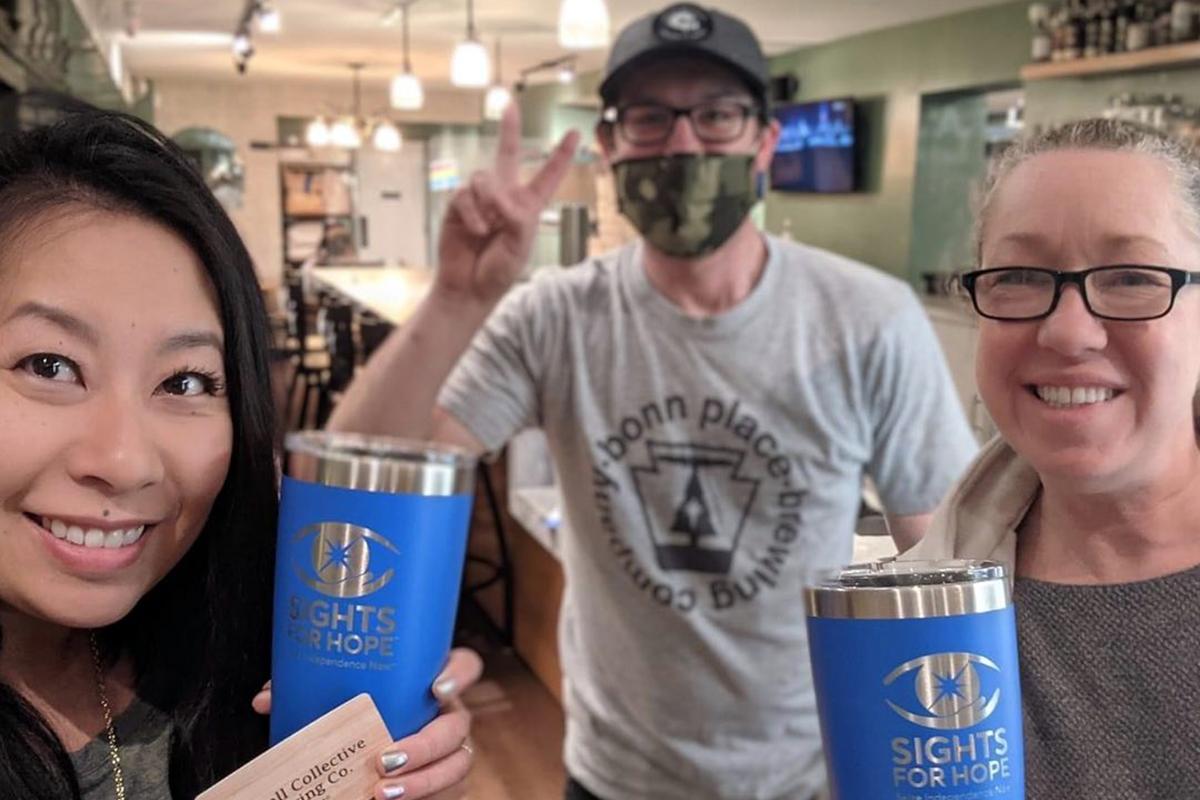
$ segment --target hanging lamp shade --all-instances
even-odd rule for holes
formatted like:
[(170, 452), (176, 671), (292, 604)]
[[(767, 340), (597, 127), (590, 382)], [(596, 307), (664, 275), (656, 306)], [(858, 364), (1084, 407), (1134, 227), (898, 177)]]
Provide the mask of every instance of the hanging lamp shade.
[(317, 117), (308, 123), (305, 130), (305, 138), (306, 144), (312, 147), (328, 147), (331, 143), (331, 133), (329, 127), (323, 117)]
[(418, 110), (423, 106), (424, 100), (423, 88), (420, 80), (412, 71), (410, 60), (408, 9), (409, 3), (405, 3), (401, 8), (403, 29), (403, 70), (392, 79), (390, 91), (390, 103), (393, 108), (400, 110)]
[(390, 104), (392, 108), (400, 110), (418, 110), (423, 106), (424, 98), (423, 87), (418, 77), (412, 73), (406, 71), (397, 74), (392, 80), (390, 92)]
[(511, 93), (504, 85), (494, 84), (489, 89), (485, 97), (484, 110), (484, 117), (489, 120), (498, 120), (502, 117), (504, 110), (512, 100)]
[(400, 130), (390, 121), (384, 120), (375, 129), (372, 138), (372, 145), (376, 150), (386, 152), (395, 152), (401, 150), (403, 139)]
[(477, 40), (468, 38), (457, 45), (453, 54), (451, 66), (451, 81), (453, 85), (464, 88), (484, 88), (490, 83), (491, 72), (487, 50), (484, 45)]
[(333, 146), (349, 149), (357, 149), (362, 145), (361, 137), (353, 120), (345, 118), (334, 122), (330, 132), (330, 139)]
[(282, 28), (282, 17), (278, 9), (273, 6), (263, 2), (259, 7), (258, 20), (258, 28), (260, 32), (267, 34), (277, 34), (281, 32)]
[(473, 12), (473, 0), (467, 0), (467, 21), (466, 38), (456, 46), (452, 57), (451, 68), (451, 81), (454, 86), (465, 88), (486, 88), (491, 80), (491, 69), (487, 51), (476, 35)]
[(608, 47), (611, 27), (609, 14), (605, 0), (563, 0), (560, 9), (558, 21), (558, 38), (560, 46), (570, 49), (594, 49)]

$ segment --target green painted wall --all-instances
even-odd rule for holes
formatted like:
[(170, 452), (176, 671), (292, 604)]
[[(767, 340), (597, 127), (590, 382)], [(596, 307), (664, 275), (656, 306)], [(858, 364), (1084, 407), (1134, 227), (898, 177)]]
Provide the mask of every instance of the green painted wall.
[(863, 146), (862, 159), (863, 191), (841, 197), (770, 192), (766, 202), (767, 229), (780, 232), (786, 225), (796, 239), (845, 254), (903, 277), (909, 277), (914, 191), (922, 94), (1014, 84), (1027, 57), (1030, 34), (1025, 1), (971, 11), (876, 32), (788, 53), (771, 59), (772, 74), (793, 71), (800, 80), (799, 101), (851, 95), (859, 104)]

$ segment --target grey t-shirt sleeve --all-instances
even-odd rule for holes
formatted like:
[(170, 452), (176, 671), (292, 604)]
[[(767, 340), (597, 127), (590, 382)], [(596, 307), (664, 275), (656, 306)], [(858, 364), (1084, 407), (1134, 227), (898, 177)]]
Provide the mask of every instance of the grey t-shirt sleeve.
[(474, 338), (438, 394), (438, 404), (462, 424), (490, 451), (499, 450), (517, 431), (539, 424), (542, 417), (539, 398), (549, 356), (546, 343), (554, 337), (553, 302), (544, 282), (535, 280), (511, 290)]
[(932, 512), (978, 450), (957, 396), (939, 343), (924, 310), (909, 291), (901, 307), (890, 317), (867, 348), (864, 387), (872, 424), (872, 453), (868, 467), (888, 514), (900, 515)]

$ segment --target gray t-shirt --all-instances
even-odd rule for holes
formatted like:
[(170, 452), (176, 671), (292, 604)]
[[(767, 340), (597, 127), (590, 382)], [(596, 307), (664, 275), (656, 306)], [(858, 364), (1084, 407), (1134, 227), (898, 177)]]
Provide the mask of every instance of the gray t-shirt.
[(1018, 578), (1013, 589), (1018, 626), (1026, 749), (1026, 783), (1028, 800), (1080, 798), (1091, 800), (1195, 800), (1200, 794), (1200, 567), (1180, 573), (1137, 583), (1102, 586), (1063, 585)]
[[(137, 697), (114, 722), (127, 800), (171, 800), (168, 775), (170, 748), (170, 720), (168, 716)], [(115, 800), (116, 792), (107, 734), (103, 732), (82, 749), (71, 754), (84, 800)]]
[(892, 277), (823, 251), (768, 237), (769, 258), (759, 283), (739, 305), (715, 317), (689, 318), (648, 283), (638, 243), (567, 270), (545, 270), (510, 294), (488, 321), (444, 387), (438, 402), (492, 450), (525, 426), (544, 428), (560, 475), (570, 536), (562, 537), (560, 551), (567, 580), (559, 629), (567, 715), (567, 770), (597, 796), (629, 800), (670, 800), (807, 798), (825, 780), (800, 589), (814, 572), (849, 560), (864, 471), (871, 474), (890, 513), (904, 514), (931, 511), (976, 450), (932, 330), (911, 289)]

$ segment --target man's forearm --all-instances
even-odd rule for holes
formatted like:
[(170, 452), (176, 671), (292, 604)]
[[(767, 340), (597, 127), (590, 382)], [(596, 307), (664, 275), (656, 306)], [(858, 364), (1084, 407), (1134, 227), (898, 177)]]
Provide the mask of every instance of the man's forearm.
[(391, 335), (353, 382), (339, 402), (327, 425), (329, 430), (384, 434), (420, 439), (428, 438), (432, 421), (432, 414), (440, 388), (493, 307), (471, 301), (457, 301), (434, 290), (403, 327)]

